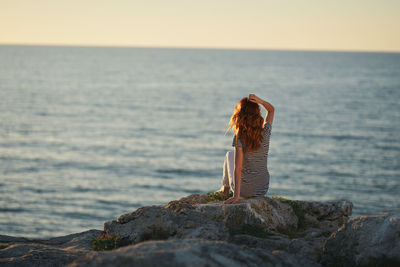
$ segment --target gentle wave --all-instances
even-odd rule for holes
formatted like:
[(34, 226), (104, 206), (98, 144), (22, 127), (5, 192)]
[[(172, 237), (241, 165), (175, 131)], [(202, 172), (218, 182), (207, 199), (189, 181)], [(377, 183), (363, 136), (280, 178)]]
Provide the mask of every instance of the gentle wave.
[(181, 192), (189, 194), (202, 193), (201, 190), (197, 190), (189, 189), (173, 186), (155, 185), (136, 185), (133, 187), (138, 188), (145, 189), (150, 191), (157, 190), (176, 192)]
[(0, 206), (0, 212), (5, 212), (9, 213), (8, 212), (14, 213), (25, 212), (29, 210), (22, 208), (6, 208), (8, 207), (2, 208)]
[(350, 140), (354, 140), (358, 141), (361, 140), (373, 141), (375, 138), (372, 136), (367, 136), (347, 135), (342, 135), (322, 134), (301, 133), (293, 132), (276, 132), (275, 135), (284, 135), (290, 137), (300, 137), (310, 139), (333, 139), (339, 141)]
[(168, 169), (157, 169), (156, 172), (162, 174), (166, 175), (165, 174), (182, 176), (201, 177), (209, 177), (215, 175), (215, 171), (204, 170), (200, 170), (180, 169), (174, 169), (170, 168)]

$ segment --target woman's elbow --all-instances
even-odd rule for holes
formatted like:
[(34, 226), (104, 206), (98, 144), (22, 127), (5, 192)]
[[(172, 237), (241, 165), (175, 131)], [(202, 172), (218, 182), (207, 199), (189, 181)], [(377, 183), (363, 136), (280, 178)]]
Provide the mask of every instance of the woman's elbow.
[(267, 111), (273, 113), (275, 109), (274, 106), (270, 105), (270, 109)]

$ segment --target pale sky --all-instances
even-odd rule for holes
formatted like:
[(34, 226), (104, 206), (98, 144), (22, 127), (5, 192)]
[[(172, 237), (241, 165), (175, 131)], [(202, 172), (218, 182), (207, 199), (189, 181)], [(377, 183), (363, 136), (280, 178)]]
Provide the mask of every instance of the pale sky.
[(400, 0), (145, 0), (141, 1), (133, 0), (0, 0), (0, 44), (43, 44), (66, 45), (127, 46), (223, 48), (264, 49), (326, 50), (372, 51), (393, 51), (400, 52)]

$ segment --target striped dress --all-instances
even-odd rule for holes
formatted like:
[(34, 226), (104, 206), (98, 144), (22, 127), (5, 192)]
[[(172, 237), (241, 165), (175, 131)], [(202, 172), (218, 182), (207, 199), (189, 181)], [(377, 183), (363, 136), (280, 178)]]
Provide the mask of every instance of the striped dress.
[(242, 170), (242, 174), (240, 194), (241, 197), (247, 198), (263, 196), (266, 194), (269, 188), (269, 181), (270, 177), (267, 165), (270, 138), (272, 125), (267, 122), (264, 125), (263, 139), (259, 150), (251, 152), (246, 152), (246, 147), (242, 143), (239, 135), (239, 138), (236, 138), (236, 134), (233, 138), (232, 146), (239, 146), (243, 148), (244, 155), (243, 159)]

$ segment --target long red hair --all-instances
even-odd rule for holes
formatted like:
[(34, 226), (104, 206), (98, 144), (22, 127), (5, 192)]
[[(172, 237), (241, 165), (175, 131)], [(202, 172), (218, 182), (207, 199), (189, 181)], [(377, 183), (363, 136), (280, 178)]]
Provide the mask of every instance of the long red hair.
[(244, 96), (238, 103), (235, 107), (228, 126), (227, 130), (225, 135), (231, 128), (235, 135), (239, 135), (242, 142), (246, 147), (248, 152), (256, 151), (260, 148), (261, 142), (263, 138), (263, 119), (261, 115), (261, 111), (258, 104), (248, 100), (248, 98)]

